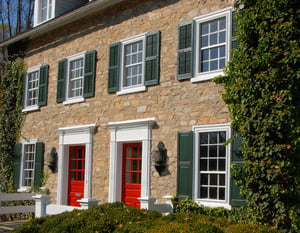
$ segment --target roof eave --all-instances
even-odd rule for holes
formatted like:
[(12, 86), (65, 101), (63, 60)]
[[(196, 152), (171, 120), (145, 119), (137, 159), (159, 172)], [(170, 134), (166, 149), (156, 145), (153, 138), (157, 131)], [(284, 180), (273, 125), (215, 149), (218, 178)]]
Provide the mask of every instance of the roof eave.
[(98, 1), (93, 1), (64, 15), (60, 16), (42, 24), (36, 27), (15, 36), (7, 40), (0, 43), (0, 47), (5, 47), (22, 40), (28, 38), (32, 38), (37, 37), (57, 28), (77, 20), (93, 14), (100, 10), (102, 10), (121, 2), (125, 0), (96, 0)]

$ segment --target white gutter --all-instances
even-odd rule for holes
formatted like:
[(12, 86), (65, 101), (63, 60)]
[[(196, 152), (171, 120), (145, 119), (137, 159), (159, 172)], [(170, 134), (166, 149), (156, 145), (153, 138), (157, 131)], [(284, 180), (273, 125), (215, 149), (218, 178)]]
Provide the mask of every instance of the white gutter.
[(51, 20), (31, 29), (15, 36), (5, 41), (1, 42), (0, 43), (0, 47), (5, 47), (26, 38), (33, 38), (37, 37), (57, 28), (72, 22), (80, 19), (97, 12), (97, 11), (102, 10), (121, 2), (125, 0), (95, 0), (97, 1), (92, 1), (85, 5), (70, 12), (58, 17)]

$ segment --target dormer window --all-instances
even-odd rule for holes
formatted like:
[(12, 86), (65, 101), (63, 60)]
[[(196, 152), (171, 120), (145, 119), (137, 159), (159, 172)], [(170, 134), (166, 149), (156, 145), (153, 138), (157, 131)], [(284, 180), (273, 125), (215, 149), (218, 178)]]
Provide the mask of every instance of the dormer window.
[(55, 0), (35, 0), (35, 13), (34, 26), (36, 26), (49, 20), (53, 18), (54, 18)]

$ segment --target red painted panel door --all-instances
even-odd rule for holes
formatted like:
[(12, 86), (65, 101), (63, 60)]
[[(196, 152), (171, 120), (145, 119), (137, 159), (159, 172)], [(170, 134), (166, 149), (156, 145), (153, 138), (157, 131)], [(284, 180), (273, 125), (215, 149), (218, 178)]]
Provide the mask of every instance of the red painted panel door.
[(68, 205), (73, 206), (80, 206), (80, 204), (76, 201), (82, 199), (84, 196), (84, 184), (85, 162), (85, 146), (71, 146), (69, 152), (69, 176), (68, 197)]
[(141, 195), (141, 177), (142, 155), (142, 143), (129, 143), (123, 145), (123, 156), (122, 179), (122, 202), (135, 207), (140, 208), (140, 200), (138, 199)]

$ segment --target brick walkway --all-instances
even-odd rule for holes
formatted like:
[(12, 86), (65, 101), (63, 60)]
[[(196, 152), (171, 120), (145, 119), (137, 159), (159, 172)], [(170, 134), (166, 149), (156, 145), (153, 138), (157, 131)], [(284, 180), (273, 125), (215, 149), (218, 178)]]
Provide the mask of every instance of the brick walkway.
[(0, 220), (0, 233), (10, 232), (11, 231), (17, 227), (21, 225), (25, 222), (29, 220), (16, 220), (18, 221), (13, 221), (1, 222)]

